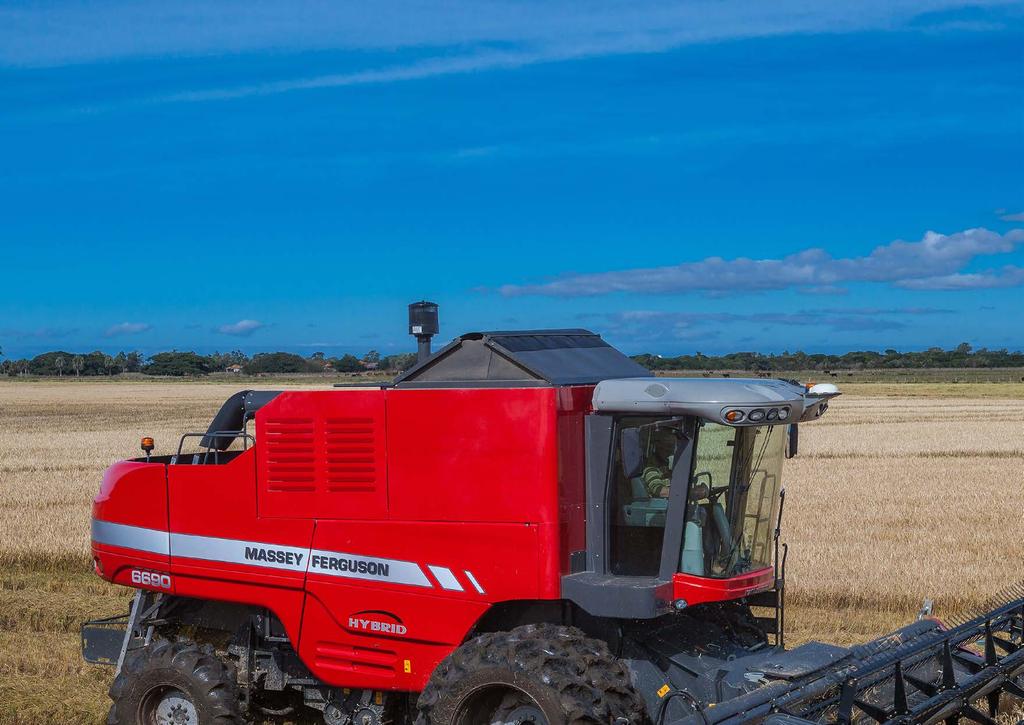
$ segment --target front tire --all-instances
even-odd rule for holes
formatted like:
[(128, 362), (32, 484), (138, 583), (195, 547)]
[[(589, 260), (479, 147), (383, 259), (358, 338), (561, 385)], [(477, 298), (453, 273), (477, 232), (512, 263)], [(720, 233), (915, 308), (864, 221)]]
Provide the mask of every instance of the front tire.
[(588, 638), (576, 628), (543, 624), (520, 627), (508, 632), (485, 634), (462, 645), (439, 665), (419, 698), (417, 725), (606, 725), (617, 722), (638, 725), (648, 722), (643, 703), (631, 686), (628, 670), (610, 651), (603, 641)]
[(126, 658), (123, 668), (111, 686), (109, 693), (113, 702), (106, 725), (237, 725), (243, 722), (239, 712), (238, 693), (234, 672), (216, 656), (211, 646), (185, 641), (172, 643), (166, 640), (159, 640)]

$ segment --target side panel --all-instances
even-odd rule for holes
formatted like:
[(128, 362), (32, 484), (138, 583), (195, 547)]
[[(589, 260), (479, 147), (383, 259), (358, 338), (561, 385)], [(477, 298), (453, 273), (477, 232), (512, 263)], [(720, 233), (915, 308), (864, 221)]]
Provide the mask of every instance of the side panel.
[(139, 586), (131, 582), (130, 572), (137, 567), (166, 571), (169, 563), (168, 548), (168, 512), (166, 464), (123, 461), (114, 464), (105, 471), (99, 492), (92, 502), (92, 549), (97, 573), (110, 581), (131, 586)]
[(259, 513), (265, 517), (284, 517), (370, 519), (387, 517), (387, 482), (384, 391), (373, 390), (285, 392), (259, 410), (256, 416), (259, 494)]
[(94, 497), (92, 510), (93, 518), (151, 529), (167, 530), (168, 520), (168, 510), (166, 485), (167, 467), (164, 463), (151, 463), (132, 461), (121, 461), (110, 466), (104, 473), (99, 493)]
[(172, 465), (168, 467), (171, 568), (175, 593), (186, 596), (232, 601), (268, 607), (281, 619), (290, 637), (298, 638), (308, 548), (312, 540), (313, 522), (307, 519), (262, 519), (257, 516), (256, 493), (256, 449), (252, 448), (225, 465)]
[[(405, 625), (385, 610), (374, 609), (380, 605), (379, 599), (363, 589), (352, 587), (349, 593), (336, 593), (345, 600), (343, 605), (337, 605), (311, 594), (306, 599), (303, 624), (303, 638), (299, 652), (300, 658), (320, 680), (333, 686), (385, 690), (421, 691), (437, 665), (459, 643), (443, 644), (420, 640), (404, 635), (385, 635), (361, 628), (389, 626), (396, 632), (408, 626), (411, 632), (416, 625)], [(455, 601), (444, 605), (443, 616), (453, 618), (460, 622), (475, 622), (486, 610), (485, 604)], [(410, 597), (437, 618), (440, 614), (440, 604), (428, 602), (426, 597)], [(349, 625), (349, 617), (342, 618), (337, 611), (357, 612)]]
[(541, 555), (539, 526), (523, 524), (480, 524), (330, 521), (317, 523), (307, 580), (307, 599), (299, 654), (315, 674), (331, 684), (354, 687), (419, 690), (442, 658), (463, 641), (480, 616), (496, 601), (544, 598), (539, 567)]
[(558, 467), (555, 388), (476, 389), (399, 389), (386, 391), (388, 411), (388, 470), (391, 519), (413, 521), (558, 522)]
[[(594, 386), (576, 386), (558, 389), (558, 443), (560, 514), (559, 539), (559, 574), (570, 574), (570, 558), (573, 552), (586, 552), (586, 501), (585, 478), (586, 463), (585, 448), (585, 418), (590, 411)], [(585, 567), (585, 553), (581, 563)]]
[(717, 602), (734, 600), (749, 596), (758, 592), (770, 590), (775, 585), (774, 570), (770, 567), (764, 568), (729, 578), (719, 579), (675, 572), (673, 579), (673, 598), (685, 600), (691, 606), (708, 602)]

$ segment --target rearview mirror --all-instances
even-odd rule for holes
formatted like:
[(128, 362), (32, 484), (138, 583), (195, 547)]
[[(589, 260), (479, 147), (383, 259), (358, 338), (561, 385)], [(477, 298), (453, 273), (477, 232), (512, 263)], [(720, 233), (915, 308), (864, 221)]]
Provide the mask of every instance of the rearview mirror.
[(642, 471), (643, 458), (640, 441), (640, 433), (638, 428), (623, 428), (620, 435), (620, 459), (624, 476), (628, 479), (638, 476)]
[(789, 425), (788, 434), (788, 442), (785, 456), (787, 459), (795, 457), (798, 451), (798, 425), (794, 423)]

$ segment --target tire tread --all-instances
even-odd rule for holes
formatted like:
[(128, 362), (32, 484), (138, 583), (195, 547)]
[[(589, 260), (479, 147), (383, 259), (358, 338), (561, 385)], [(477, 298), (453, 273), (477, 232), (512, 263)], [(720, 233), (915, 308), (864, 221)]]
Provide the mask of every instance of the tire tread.
[(132, 682), (151, 671), (170, 669), (192, 681), (203, 695), (202, 708), (208, 716), (201, 725), (239, 725), (244, 722), (239, 711), (239, 700), (234, 668), (224, 663), (209, 645), (201, 645), (189, 640), (172, 642), (161, 638), (146, 647), (128, 655), (121, 670), (109, 688), (109, 695), (113, 702), (106, 721), (107, 725), (136, 725), (137, 697)]
[(578, 628), (549, 624), (536, 624), (519, 627), (507, 632), (487, 633), (467, 642), (457, 649), (438, 666), (419, 698), (416, 725), (449, 725), (432, 719), (430, 715), (449, 700), (461, 681), (474, 672), (500, 666), (526, 681), (531, 681), (556, 693), (566, 723), (573, 725), (607, 725), (616, 721), (639, 725), (648, 722), (643, 702), (631, 685), (628, 669), (611, 652), (605, 642), (587, 636)]

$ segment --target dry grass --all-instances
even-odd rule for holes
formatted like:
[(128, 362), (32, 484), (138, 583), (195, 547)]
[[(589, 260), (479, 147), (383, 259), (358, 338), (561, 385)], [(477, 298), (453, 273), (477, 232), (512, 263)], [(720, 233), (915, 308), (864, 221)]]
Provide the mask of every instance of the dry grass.
[(182, 432), (204, 430), (221, 403), (238, 388), (238, 384), (218, 385), (205, 384), (135, 383), (125, 385), (69, 382), (0, 383), (0, 564), (32, 562), (37, 568), (82, 561), (88, 551), (88, 524), (91, 499), (98, 488), (103, 470), (115, 461), (139, 455), (139, 437), (144, 434), (155, 437), (159, 454), (174, 451)]
[[(912, 619), (924, 597), (934, 597), (939, 614), (955, 614), (979, 605), (998, 588), (1024, 577), (1024, 435), (1024, 384), (851, 384), (823, 421), (801, 429), (801, 456), (787, 463), (786, 540), (790, 543), (788, 620), (792, 644), (813, 637), (842, 644), (865, 641)], [(217, 384), (0, 382), (0, 723), (99, 722), (106, 708), (105, 689), (111, 671), (80, 664), (77, 629), (81, 620), (122, 610), (128, 593), (92, 577), (87, 558), (89, 505), (104, 468), (115, 460), (136, 455), (139, 434), (154, 435), (162, 453), (173, 448), (181, 431), (202, 429), (220, 404), (240, 383)]]
[(786, 535), (791, 545), (790, 572), (794, 604), (811, 608), (852, 607), (875, 614), (883, 623), (891, 613), (900, 622), (917, 609), (925, 596), (934, 597), (939, 614), (959, 613), (982, 604), (995, 590), (1024, 577), (1024, 487), (1021, 473), (1024, 457), (1024, 408), (1018, 400), (913, 398), (897, 401), (865, 396), (852, 396), (839, 399), (824, 420), (801, 428), (801, 456), (789, 462)]
[(111, 675), (110, 669), (84, 665), (79, 654), (78, 624), (87, 619), (124, 611), (129, 591), (106, 584), (92, 574), (88, 556), (90, 504), (104, 469), (116, 460), (138, 455), (138, 438), (143, 434), (155, 436), (160, 453), (175, 447), (181, 432), (204, 429), (222, 401), (240, 386), (237, 382), (225, 385), (152, 383), (0, 382), (0, 573), (0, 724), (102, 723), (107, 709), (106, 689)]
[[(1021, 398), (1024, 394), (1022, 382), (1011, 382), (1007, 381), (975, 383), (927, 382), (852, 382), (837, 381), (837, 383), (846, 394), (851, 396), (892, 397), (904, 399), (921, 397), (934, 398), (958, 398), (967, 400), (986, 399), (1001, 399), (1008, 400)], [(1016, 381), (1019, 370), (1013, 374)]]

